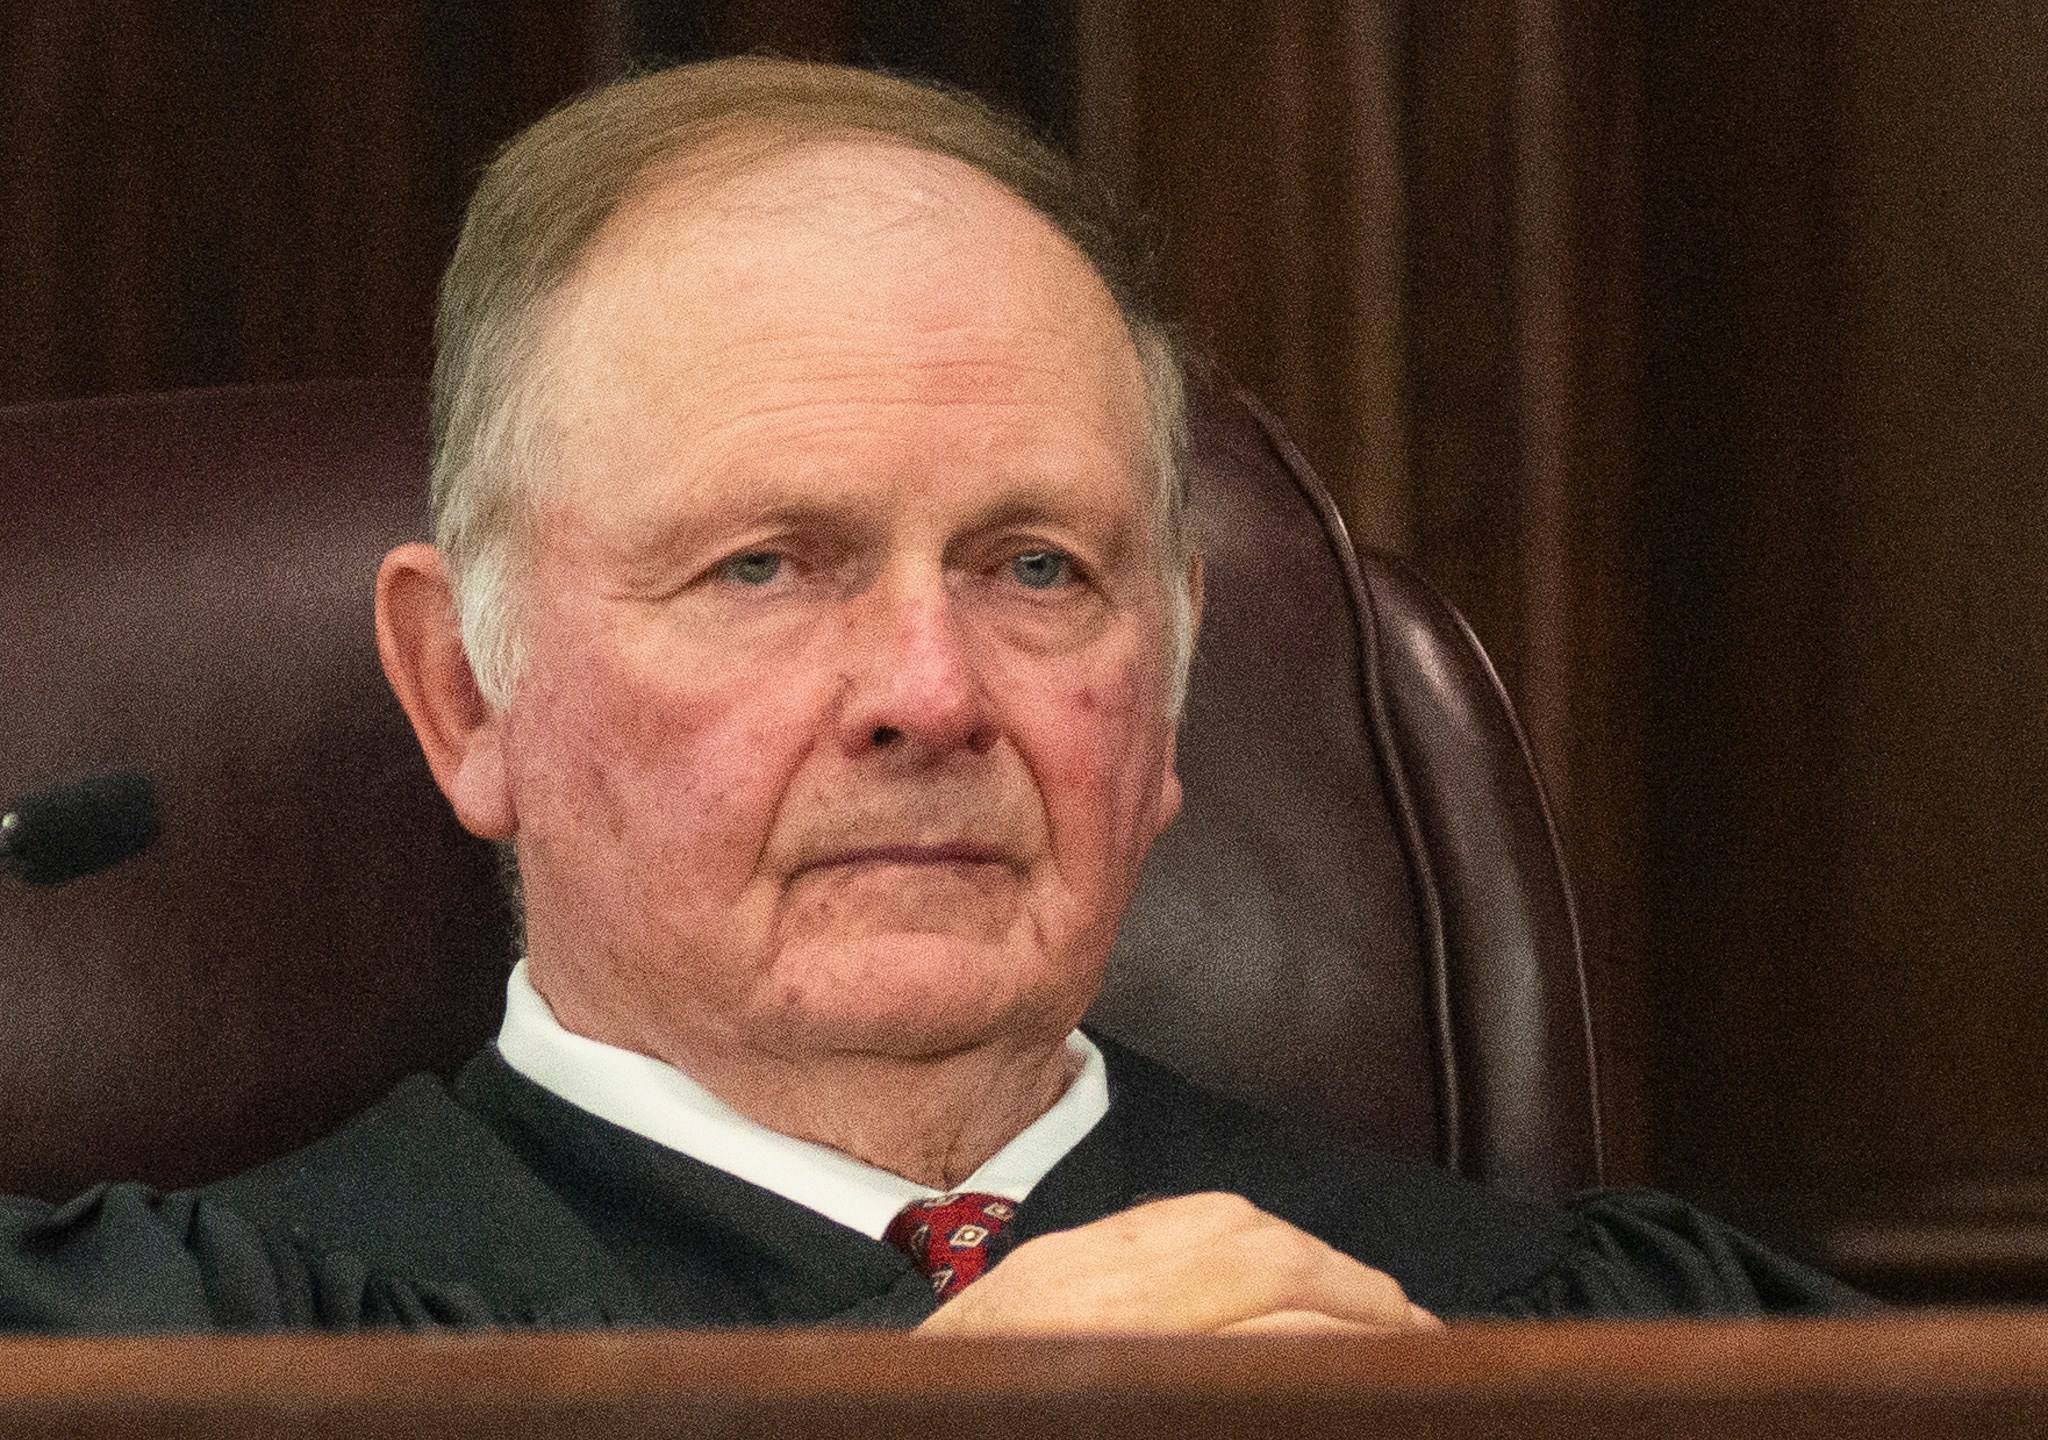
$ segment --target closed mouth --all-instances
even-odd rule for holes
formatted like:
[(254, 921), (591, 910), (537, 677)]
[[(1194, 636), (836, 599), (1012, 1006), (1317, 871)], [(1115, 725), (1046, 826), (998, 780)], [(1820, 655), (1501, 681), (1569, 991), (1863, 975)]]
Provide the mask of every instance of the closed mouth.
[(992, 865), (1008, 866), (1013, 863), (1010, 856), (995, 847), (963, 842), (927, 845), (918, 844), (868, 846), (839, 853), (804, 866), (806, 870), (822, 868), (895, 865), (944, 867), (951, 866)]

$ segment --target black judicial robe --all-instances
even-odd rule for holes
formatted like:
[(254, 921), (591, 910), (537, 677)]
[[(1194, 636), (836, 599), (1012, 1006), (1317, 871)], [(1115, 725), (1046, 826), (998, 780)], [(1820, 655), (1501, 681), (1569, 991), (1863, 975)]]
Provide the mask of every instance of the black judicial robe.
[[(404, 1328), (809, 1325), (912, 1327), (934, 1310), (928, 1284), (899, 1252), (801, 1206), (595, 1118), (523, 1078), (487, 1047), (452, 1084), (416, 1076), (337, 1134), (283, 1159), (215, 1185), (165, 1195), (134, 1184), (99, 1186), (65, 1204), (0, 1200), (0, 1329), (82, 1332)], [(1857, 1295), (1672, 1198), (1645, 1192), (1594, 1192), (1563, 1208), (1512, 1201), (1441, 1171), (1318, 1146), (1115, 1045), (1102, 1041), (1112, 1090), (1109, 1115), (1035, 1187), (997, 1249), (1082, 1224), (1153, 1197), (1231, 1190), (1398, 1280), (1417, 1303), (1445, 1316), (1730, 1315), (1856, 1307)]]

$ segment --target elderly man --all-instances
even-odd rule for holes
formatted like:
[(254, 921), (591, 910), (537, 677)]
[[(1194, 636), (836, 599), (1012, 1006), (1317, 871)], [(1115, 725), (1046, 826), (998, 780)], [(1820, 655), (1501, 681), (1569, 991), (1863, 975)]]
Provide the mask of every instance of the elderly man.
[(0, 1314), (17, 1324), (95, 1328), (473, 1323), (865, 1324), (965, 1331), (1387, 1331), (1438, 1325), (1437, 1314), (1721, 1311), (1839, 1303), (1846, 1292), (1665, 1199), (1608, 1196), (1567, 1211), (1507, 1202), (1436, 1172), (1320, 1150), (1078, 1030), (1151, 845), (1180, 807), (1173, 738), (1202, 592), (1181, 517), (1179, 370), (1107, 219), (1056, 157), (968, 103), (861, 72), (744, 59), (649, 76), (594, 95), (542, 122), (497, 160), (477, 196), (443, 292), (432, 544), (393, 551), (378, 582), (379, 650), (438, 781), (464, 825), (516, 855), (526, 932), (500, 1039), (451, 1088), (416, 1080), (336, 1137), (254, 1173), (182, 1196), (116, 1186), (58, 1210), (17, 1206), (0, 1264)]

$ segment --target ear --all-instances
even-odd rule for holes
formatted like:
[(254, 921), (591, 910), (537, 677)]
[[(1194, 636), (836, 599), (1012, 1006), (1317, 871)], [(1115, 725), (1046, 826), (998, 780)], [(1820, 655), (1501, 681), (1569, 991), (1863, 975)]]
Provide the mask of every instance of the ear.
[[(1179, 726), (1177, 722), (1168, 734), (1164, 749), (1157, 833), (1162, 832), (1180, 813), (1184, 800), (1183, 788), (1177, 770), (1177, 747)], [(1205, 570), (1202, 553), (1196, 550), (1189, 557), (1187, 581), (1189, 601), (1190, 652), (1198, 639), (1203, 614)]]
[(410, 720), (435, 779), (464, 827), (485, 839), (509, 839), (517, 828), (503, 748), (504, 720), (484, 702), (462, 644), (451, 585), (440, 553), (431, 545), (412, 542), (387, 554), (377, 576), (376, 627), (379, 655), (388, 680)]
[(1183, 788), (1177, 772), (1177, 728), (1167, 736), (1160, 782), (1161, 786), (1153, 833), (1155, 839), (1176, 819), (1183, 806)]

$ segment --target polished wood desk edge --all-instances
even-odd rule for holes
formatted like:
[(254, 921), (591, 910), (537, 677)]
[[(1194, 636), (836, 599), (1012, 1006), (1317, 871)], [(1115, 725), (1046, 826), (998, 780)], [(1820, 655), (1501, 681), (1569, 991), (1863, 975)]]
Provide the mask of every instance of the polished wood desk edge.
[(1768, 1394), (2035, 1397), (2048, 1404), (2048, 1312), (1906, 1312), (1859, 1320), (1456, 1325), (1443, 1334), (1383, 1338), (1047, 1339), (968, 1342), (892, 1334), (805, 1331), (337, 1336), (0, 1339), (0, 1404), (66, 1399), (347, 1401), (399, 1392), (485, 1402), (642, 1399), (664, 1395), (772, 1399), (1104, 1396), (1298, 1400), (1316, 1395), (1515, 1397), (1591, 1394), (1666, 1399)]

